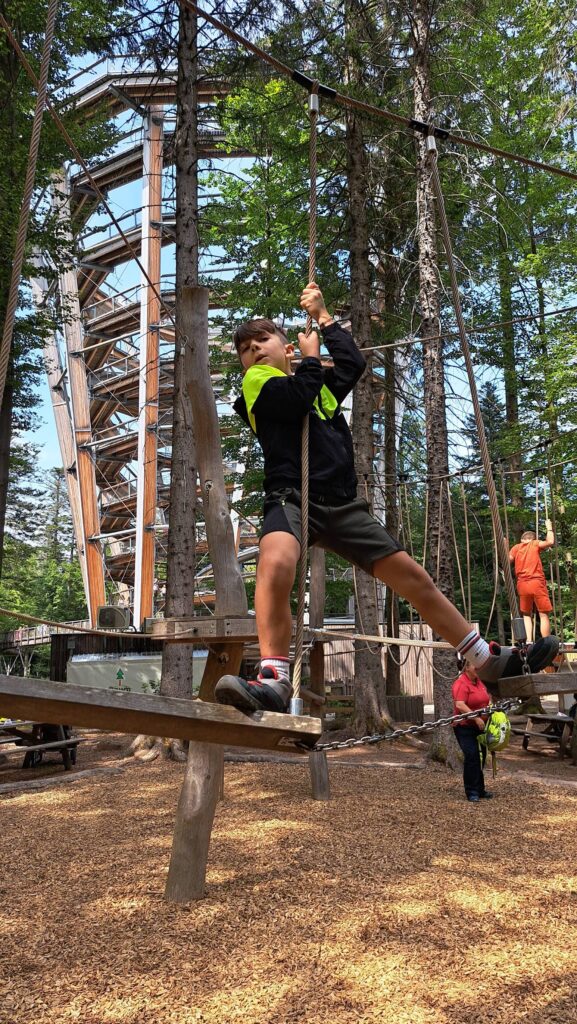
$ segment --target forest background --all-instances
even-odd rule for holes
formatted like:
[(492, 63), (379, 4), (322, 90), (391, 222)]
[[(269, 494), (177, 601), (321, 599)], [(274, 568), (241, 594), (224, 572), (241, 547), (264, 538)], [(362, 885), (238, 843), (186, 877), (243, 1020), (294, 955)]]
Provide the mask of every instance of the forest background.
[[(359, 242), (350, 164), (361, 161), (366, 187), (362, 197), (366, 231), (364, 295), (369, 308), (369, 345), (378, 346), (409, 339), (412, 344), (374, 352), (365, 396), (374, 430), (366, 432), (361, 413), (352, 417), (362, 482), (376, 510), (435, 576), (445, 567), (457, 603), (493, 635), (506, 636), (508, 612), (494, 558), (494, 541), (474, 422), (455, 327), (442, 245), (426, 289), (422, 278), (426, 241), (419, 213), (427, 199), (420, 144), (412, 133), (370, 117), (354, 122), (323, 102), (319, 127), (319, 207), (317, 277), (331, 309), (355, 320), (351, 254)], [(576, 537), (575, 438), (577, 434), (576, 182), (440, 141), (439, 165), (453, 239), (465, 318), (475, 328), (470, 337), (505, 528), (513, 544), (521, 529), (544, 520), (544, 494), (555, 519), (559, 550), (553, 566), (557, 631), (574, 638), (577, 589), (573, 559)], [(215, 5), (209, 9), (291, 66), (370, 103), (409, 117), (422, 115), (473, 139), (577, 172), (575, 152), (577, 77), (575, 8), (562, 0), (520, 2), (357, 4), (332, 4), (253, 4)], [(242, 169), (202, 163), (200, 233), (202, 282), (219, 291), (226, 281), (227, 309), (211, 323), (222, 332), (223, 346), (212, 357), (232, 394), (240, 377), (226, 346), (235, 321), (256, 314), (296, 322), (298, 294), (307, 277), (308, 117), (302, 90), (205, 27), (199, 36), (201, 73), (226, 82), (226, 96), (203, 117), (226, 132), (223, 150), (246, 148), (254, 157)], [(25, 440), (39, 419), (42, 338), (62, 321), (57, 303), (36, 310), (27, 287), (34, 252), (43, 252), (56, 274), (64, 259), (62, 236), (44, 200), (53, 174), (70, 155), (46, 117), (9, 378), (0, 413), (0, 606), (63, 621), (83, 618), (86, 613), (62, 471), (58, 466), (39, 476), (38, 451)], [(72, 1), (60, 12), (49, 88), (83, 157), (92, 161), (112, 151), (119, 129), (102, 114), (88, 121), (75, 113), (67, 81), (77, 68), (101, 55), (137, 54), (142, 66), (173, 67), (179, 21), (175, 4)], [(4, 316), (34, 101), (30, 86), (5, 38), (0, 34), (0, 191), (0, 321)], [(250, 435), (223, 415), (223, 455), (230, 461), (242, 453), (246, 466), (241, 512), (253, 516), (260, 506), (261, 456)], [(41, 56), (45, 4), (4, 0), (0, 7), (36, 70)], [(326, 614), (344, 614), (355, 583), (338, 559), (329, 558)], [(432, 383), (426, 376), (432, 351), (441, 372)], [(436, 322), (446, 337), (431, 346)], [(2, 629), (18, 622), (4, 617)]]

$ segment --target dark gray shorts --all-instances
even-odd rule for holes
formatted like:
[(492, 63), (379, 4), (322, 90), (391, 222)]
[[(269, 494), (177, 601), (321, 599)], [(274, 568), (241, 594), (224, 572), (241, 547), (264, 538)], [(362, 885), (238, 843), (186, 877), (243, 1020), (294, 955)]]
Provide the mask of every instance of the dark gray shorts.
[[(320, 498), (315, 495), (309, 500), (309, 546), (316, 545), (337, 554), (370, 574), (375, 561), (404, 549), (370, 513), (368, 503), (363, 499)], [(277, 531), (291, 533), (301, 544), (301, 491), (290, 487), (273, 491), (266, 495), (264, 503), (264, 516), (261, 538), (270, 533)]]

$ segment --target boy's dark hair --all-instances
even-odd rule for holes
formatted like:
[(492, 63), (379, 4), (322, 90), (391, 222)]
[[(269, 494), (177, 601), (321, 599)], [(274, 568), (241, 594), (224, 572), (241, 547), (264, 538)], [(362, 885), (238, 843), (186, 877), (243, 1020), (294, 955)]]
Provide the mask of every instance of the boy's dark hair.
[(237, 352), (242, 343), (254, 338), (259, 339), (266, 334), (275, 333), (281, 337), (286, 342), (288, 342), (288, 337), (285, 331), (272, 320), (265, 318), (258, 318), (242, 324), (234, 331), (233, 340)]

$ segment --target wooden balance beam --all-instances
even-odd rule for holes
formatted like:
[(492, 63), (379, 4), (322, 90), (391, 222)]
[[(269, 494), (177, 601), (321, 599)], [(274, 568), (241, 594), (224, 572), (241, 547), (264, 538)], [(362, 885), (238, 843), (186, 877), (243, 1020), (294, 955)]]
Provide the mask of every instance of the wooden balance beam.
[(322, 724), (319, 718), (264, 712), (247, 715), (232, 707), (202, 701), (89, 688), (81, 685), (56, 682), (46, 680), (0, 675), (0, 707), (4, 715), (55, 724), (65, 723), (71, 725), (135, 734), (154, 735), (229, 746), (240, 746), (257, 749), (298, 751), (297, 742), (312, 748), (322, 732)]
[(537, 695), (561, 694), (577, 692), (577, 672), (568, 671), (555, 673), (540, 673), (502, 678), (498, 683), (498, 693), (500, 698), (514, 697), (527, 698)]

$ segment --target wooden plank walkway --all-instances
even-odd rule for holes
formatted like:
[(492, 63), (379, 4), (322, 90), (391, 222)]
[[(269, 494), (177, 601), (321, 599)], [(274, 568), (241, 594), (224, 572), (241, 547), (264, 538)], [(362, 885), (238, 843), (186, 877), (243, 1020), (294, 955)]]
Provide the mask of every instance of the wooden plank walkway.
[(297, 742), (313, 747), (322, 730), (321, 719), (313, 717), (261, 712), (249, 716), (234, 708), (202, 701), (89, 688), (81, 685), (54, 682), (47, 680), (0, 675), (0, 706), (4, 714), (43, 722), (95, 728), (135, 734), (156, 735), (224, 745), (273, 750), (280, 749), (298, 750)]

